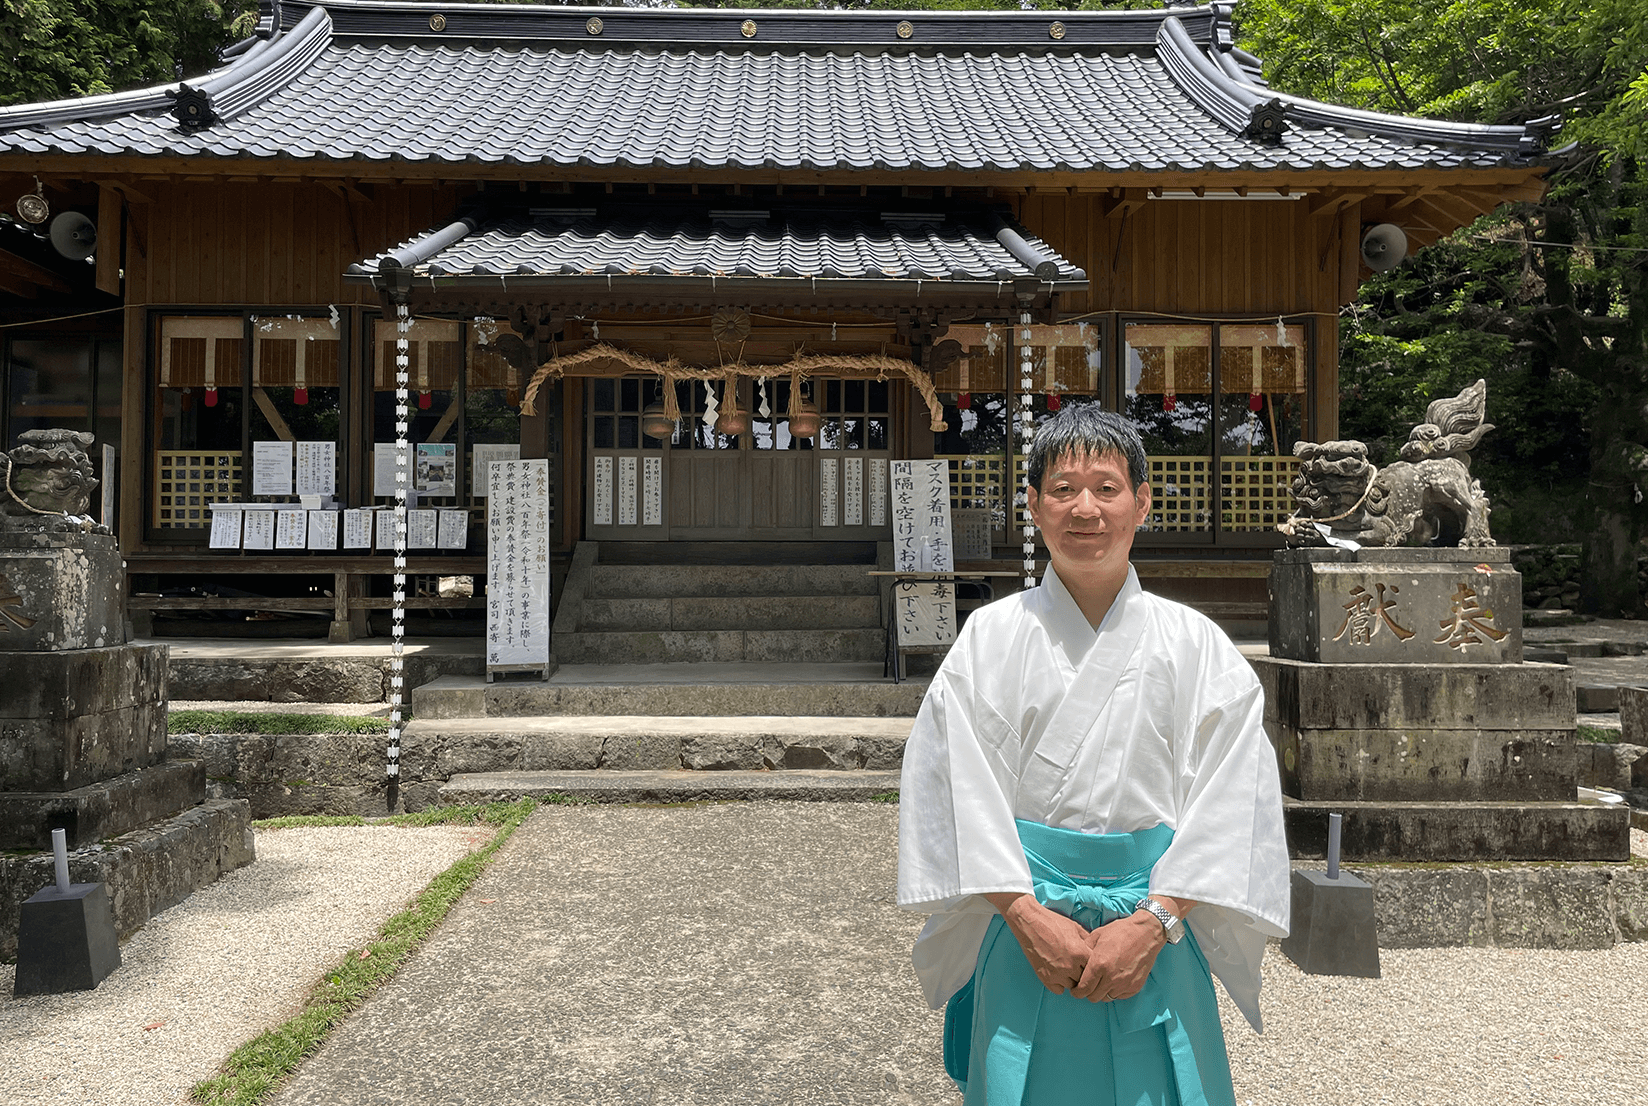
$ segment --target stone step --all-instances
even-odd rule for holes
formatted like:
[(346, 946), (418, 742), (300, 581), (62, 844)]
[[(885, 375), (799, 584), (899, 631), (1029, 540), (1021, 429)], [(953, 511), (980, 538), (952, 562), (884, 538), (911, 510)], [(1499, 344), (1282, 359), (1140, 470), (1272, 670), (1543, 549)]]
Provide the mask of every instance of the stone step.
[(608, 715), (571, 717), (420, 719), (409, 722), (402, 733), (401, 771), (414, 778), (446, 778), (461, 774), (504, 770), (525, 771), (680, 769), (699, 771), (744, 771), (816, 769), (898, 771), (912, 722), (910, 718), (775, 716), (704, 717)]
[(578, 632), (688, 631), (709, 630), (880, 629), (880, 599), (874, 595), (786, 595), (753, 597), (638, 597), (585, 599), (579, 609)]
[(641, 665), (562, 665), (549, 680), (513, 679), (487, 684), (481, 677), (445, 676), (412, 689), (410, 707), (417, 720), (575, 715), (714, 716), (914, 717), (926, 692), (927, 681), (919, 678), (895, 684), (881, 675), (880, 661), (868, 663), (693, 663)]
[(596, 563), (590, 567), (585, 598), (650, 598), (849, 595), (874, 596), (880, 591), (876, 579), (867, 575), (874, 565), (617, 565)]
[(863, 802), (895, 794), (900, 782), (898, 772), (807, 770), (772, 772), (659, 770), (655, 771), (607, 771), (499, 772), (466, 774), (454, 777), (439, 790), (442, 804), (513, 801), (526, 797), (565, 796), (599, 802), (685, 802), (711, 800), (766, 800)]
[(175, 814), (202, 801), (206, 790), (206, 772), (202, 761), (176, 758), (66, 791), (54, 792), (0, 791), (0, 849), (50, 849), (52, 829), (65, 829), (68, 848), (76, 848), (125, 833)]
[(883, 657), (886, 647), (885, 632), (879, 628), (852, 629), (672, 630), (637, 632), (562, 633), (555, 635), (553, 647), (557, 660), (566, 664), (672, 664), (702, 662), (868, 662)]
[(1285, 798), (1284, 815), (1290, 855), (1296, 858), (1325, 858), (1330, 813), (1344, 815), (1341, 858), (1346, 861), (1466, 862), (1473, 861), (1626, 861), (1630, 859), (1630, 812), (1626, 806), (1596, 802), (1309, 802)]

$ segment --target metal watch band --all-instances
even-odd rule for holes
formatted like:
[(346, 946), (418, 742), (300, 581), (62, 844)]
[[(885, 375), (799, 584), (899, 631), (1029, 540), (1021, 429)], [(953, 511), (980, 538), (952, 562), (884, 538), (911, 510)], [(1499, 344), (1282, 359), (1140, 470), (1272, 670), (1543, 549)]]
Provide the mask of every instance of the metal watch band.
[(1180, 924), (1181, 919), (1174, 915), (1161, 904), (1153, 899), (1148, 897), (1141, 900), (1137, 908), (1146, 910), (1161, 923), (1167, 943), (1176, 944), (1181, 940), (1184, 932)]

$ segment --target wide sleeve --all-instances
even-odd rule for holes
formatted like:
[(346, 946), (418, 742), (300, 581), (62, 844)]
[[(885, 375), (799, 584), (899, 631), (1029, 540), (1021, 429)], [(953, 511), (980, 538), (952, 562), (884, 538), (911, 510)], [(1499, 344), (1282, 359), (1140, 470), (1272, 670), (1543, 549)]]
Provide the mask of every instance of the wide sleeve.
[(900, 791), (898, 905), (932, 915), (917, 942), (912, 959), (929, 1003), (940, 1005), (971, 976), (980, 943), (994, 909), (982, 896), (990, 892), (1032, 892), (1030, 873), (1016, 832), (1001, 747), (1018, 739), (996, 711), (977, 702), (961, 642), (935, 678), (914, 723), (905, 750)]
[(1178, 817), (1172, 844), (1152, 869), (1151, 892), (1199, 902), (1187, 920), (1214, 972), (1255, 1031), (1262, 1028), (1259, 1008), (1260, 964), (1268, 937), (1286, 937), (1290, 920), (1290, 868), (1283, 825), (1280, 781), (1273, 748), (1263, 729), (1263, 691), (1239, 654), (1235, 666), (1207, 683), (1211, 705), (1197, 707), (1192, 719), (1194, 726), (1180, 752)]

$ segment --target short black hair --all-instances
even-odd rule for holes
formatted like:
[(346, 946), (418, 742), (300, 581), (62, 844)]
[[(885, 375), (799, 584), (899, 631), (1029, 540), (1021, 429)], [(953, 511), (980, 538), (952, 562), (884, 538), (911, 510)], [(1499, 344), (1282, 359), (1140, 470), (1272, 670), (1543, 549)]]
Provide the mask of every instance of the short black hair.
[(1116, 454), (1124, 460), (1133, 493), (1148, 479), (1148, 465), (1145, 450), (1139, 434), (1130, 421), (1117, 413), (1105, 410), (1097, 403), (1068, 404), (1036, 430), (1027, 455), (1028, 483), (1040, 493), (1047, 467), (1065, 454), (1077, 457)]

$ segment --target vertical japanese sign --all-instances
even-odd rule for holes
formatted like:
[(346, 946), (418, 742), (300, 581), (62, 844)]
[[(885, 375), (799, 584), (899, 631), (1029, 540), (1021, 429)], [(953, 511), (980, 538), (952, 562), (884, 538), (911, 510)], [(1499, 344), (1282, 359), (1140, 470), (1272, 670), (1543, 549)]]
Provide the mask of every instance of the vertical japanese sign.
[(623, 456), (618, 459), (618, 525), (633, 526), (637, 521), (637, 499), (638, 495), (637, 480), (637, 458), (633, 456)]
[(646, 456), (643, 461), (643, 524), (647, 526), (660, 526), (663, 522), (662, 482), (662, 458), (658, 456)]
[(613, 458), (609, 456), (599, 456), (594, 459), (594, 476), (592, 493), (592, 521), (593, 525), (610, 526), (613, 522)]
[(500, 461), (493, 466), (488, 517), (487, 653), (488, 666), (547, 666), (549, 654), (549, 476), (547, 459)]
[(296, 475), (295, 492), (300, 496), (311, 495), (330, 496), (335, 494), (336, 454), (337, 443), (333, 441), (300, 441), (295, 443), (296, 455)]
[(863, 458), (845, 458), (843, 462), (843, 488), (842, 492), (843, 522), (845, 526), (863, 526)]
[(839, 486), (838, 461), (834, 458), (824, 458), (819, 461), (820, 525), (832, 527), (839, 525)]
[[(895, 570), (902, 572), (949, 572), (955, 570), (951, 536), (948, 462), (943, 460), (906, 460), (892, 462), (890, 478)], [(913, 586), (899, 585), (893, 595), (900, 645), (948, 644), (954, 641), (956, 623), (953, 584), (926, 580)]]
[(878, 527), (888, 525), (887, 509), (888, 505), (889, 476), (888, 460), (879, 458), (872, 458), (869, 462), (869, 525)]

